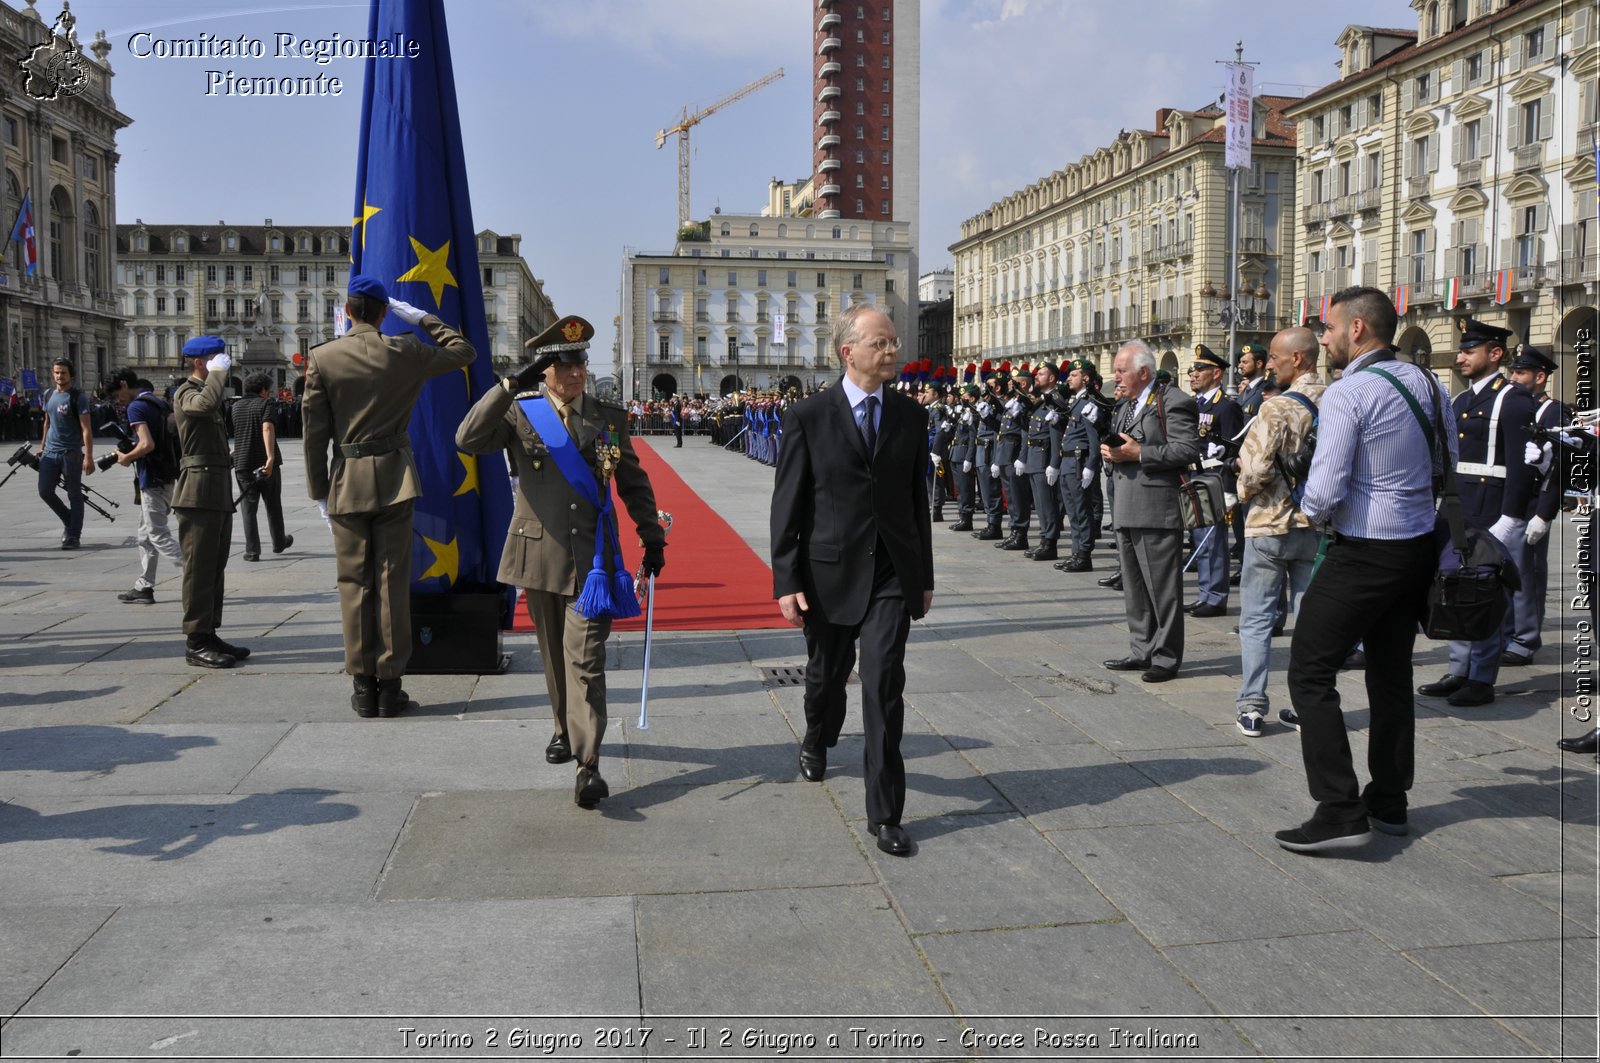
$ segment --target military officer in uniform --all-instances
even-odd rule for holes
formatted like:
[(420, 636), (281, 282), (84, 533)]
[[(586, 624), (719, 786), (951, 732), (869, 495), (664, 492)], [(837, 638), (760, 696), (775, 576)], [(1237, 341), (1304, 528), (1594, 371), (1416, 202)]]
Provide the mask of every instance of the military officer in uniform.
[(1062, 437), (1061, 475), (1058, 485), (1064, 511), (1071, 523), (1072, 554), (1055, 567), (1068, 572), (1092, 571), (1091, 555), (1099, 530), (1091, 501), (1101, 471), (1100, 440), (1105, 411), (1095, 397), (1097, 381), (1093, 364), (1084, 358), (1070, 362), (1066, 383), (1071, 396), (1070, 412)]
[(1039, 542), (1035, 548), (1024, 555), (1036, 561), (1054, 561), (1059, 558), (1058, 545), (1061, 516), (1056, 486), (1060, 476), (1064, 417), (1051, 399), (1057, 383), (1057, 367), (1046, 361), (1041, 361), (1034, 371), (1034, 380), (1039, 401), (1028, 417), (1023, 458), (1023, 474), (1028, 478), (1034, 510), (1039, 514)]
[[(1469, 385), (1451, 403), (1459, 437), (1459, 454), (1455, 477), (1463, 518), (1469, 526), (1486, 529), (1506, 547), (1520, 575), (1525, 569), (1527, 514), (1538, 493), (1538, 475), (1523, 459), (1536, 404), (1530, 392), (1500, 374), (1510, 331), (1468, 318), (1465, 324), (1456, 361), (1457, 370)], [(1418, 687), (1418, 694), (1445, 698), (1454, 706), (1476, 706), (1492, 702), (1499, 668), (1510, 636), (1514, 610), (1508, 606), (1505, 624), (1493, 637), (1477, 642), (1451, 641), (1449, 672), (1437, 682)]]
[[(428, 379), (471, 365), (477, 354), (465, 337), (437, 317), (389, 296), (381, 282), (359, 273), (349, 280), (346, 311), (352, 326), (344, 336), (311, 349), (302, 404), (303, 438), (308, 492), (332, 525), (345, 647), (345, 672), (353, 677), (352, 709), (361, 717), (394, 716), (410, 704), (401, 685), (412, 647), (410, 608), (414, 500), (422, 494), (408, 430), (414, 406)], [(408, 325), (421, 327), (437, 346), (425, 343), (412, 334), (385, 335), (378, 330), (390, 313)]]
[(536, 632), (555, 728), (544, 755), (551, 765), (577, 760), (574, 800), (582, 808), (592, 808), (610, 792), (599, 770), (599, 751), (607, 726), (605, 659), (614, 610), (589, 600), (597, 572), (608, 586), (625, 570), (611, 499), (612, 480), (644, 547), (643, 568), (648, 577), (664, 569), (665, 534), (658, 520), (655, 495), (631, 442), (625, 408), (586, 393), (588, 350), (595, 329), (586, 319), (568, 315), (526, 343), (534, 360), (479, 399), (458, 429), (455, 442), (464, 452), (484, 454), (507, 449), (516, 479), (516, 504), (498, 575), (500, 582), (524, 588)]
[[(1549, 531), (1560, 514), (1565, 485), (1564, 464), (1560, 459), (1558, 444), (1529, 441), (1524, 450), (1525, 463), (1533, 466), (1540, 485), (1527, 511), (1525, 567), (1520, 571), (1521, 587), (1514, 596), (1512, 631), (1500, 663), (1506, 666), (1528, 666), (1541, 645), (1548, 581)], [(1548, 377), (1558, 368), (1557, 363), (1541, 350), (1526, 344), (1517, 347), (1510, 374), (1512, 382), (1531, 392), (1536, 403), (1535, 424), (1550, 430), (1568, 424), (1569, 412), (1566, 405), (1547, 394)]]
[(973, 408), (977, 419), (975, 471), (987, 523), (983, 530), (973, 532), (973, 537), (983, 541), (997, 541), (1002, 539), (1003, 500), (1001, 482), (998, 475), (997, 437), (1002, 415), (1003, 398), (1001, 392), (1002, 377), (992, 370), (987, 359), (980, 370), (984, 378), (983, 391)]
[(233, 507), (231, 488), (232, 466), (224, 417), (224, 392), (231, 359), (220, 336), (199, 336), (186, 342), (182, 354), (191, 363), (192, 374), (179, 384), (172, 399), (181, 452), (180, 471), (172, 493), (172, 507), (177, 516), (180, 548), (183, 560), (182, 591), (187, 664), (197, 667), (229, 668), (250, 655), (250, 649), (225, 642), (216, 635), (222, 617), (225, 569), (231, 546)]
[[(969, 382), (961, 387), (960, 399), (953, 412), (954, 430), (948, 457), (948, 473), (955, 485), (959, 519), (949, 527), (951, 531), (971, 531), (976, 510), (976, 442), (978, 421), (974, 405), (980, 390), (977, 384)], [(975, 372), (974, 368), (969, 366), (969, 372)]]
[[(1237, 404), (1225, 395), (1221, 385), (1229, 362), (1204, 344), (1195, 344), (1195, 361), (1189, 372), (1190, 389), (1195, 398), (1199, 421), (1199, 441), (1203, 465), (1215, 466), (1225, 455), (1224, 441), (1234, 439), (1243, 430), (1243, 417)], [(1198, 598), (1184, 609), (1197, 618), (1222, 616), (1227, 612), (1229, 596), (1229, 557), (1228, 528), (1224, 525), (1193, 532), (1197, 543), (1195, 565), (1198, 582)], [(1231, 473), (1224, 473), (1225, 490), (1230, 496), (1235, 492)]]
[(1026, 551), (1029, 547), (1028, 534), (1031, 517), (1031, 491), (1023, 475), (1024, 432), (1033, 408), (1033, 401), (1029, 393), (1032, 379), (1026, 362), (1011, 372), (1012, 393), (1004, 404), (997, 436), (995, 459), (1008, 511), (1009, 536), (995, 545), (1000, 549), (1010, 551)]
[(941, 378), (927, 386), (927, 392), (931, 397), (927, 407), (929, 422), (929, 438), (932, 480), (932, 522), (941, 522), (945, 520), (943, 508), (946, 501), (959, 501), (954, 496), (949, 460), (956, 429), (954, 411), (949, 399), (949, 388), (942, 378), (943, 367), (938, 368)]

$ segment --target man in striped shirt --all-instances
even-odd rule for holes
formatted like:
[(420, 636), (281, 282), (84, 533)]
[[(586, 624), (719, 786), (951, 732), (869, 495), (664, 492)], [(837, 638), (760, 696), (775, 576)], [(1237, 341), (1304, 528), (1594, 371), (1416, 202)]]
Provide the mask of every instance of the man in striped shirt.
[[(1395, 307), (1382, 291), (1362, 286), (1335, 294), (1322, 340), (1329, 369), (1344, 373), (1321, 397), (1318, 442), (1300, 508), (1325, 534), (1325, 549), (1296, 619), (1288, 676), (1289, 693), (1300, 722), (1303, 760), (1316, 811), (1303, 825), (1274, 835), (1281, 846), (1297, 853), (1357, 847), (1369, 841), (1369, 823), (1388, 834), (1407, 832), (1407, 794), (1412, 784), (1415, 727), (1412, 652), (1429, 585), (1436, 567), (1434, 482), (1441, 465), (1441, 441), (1448, 451), (1443, 460), (1455, 461), (1455, 438), (1438, 428), (1449, 399), (1430, 370), (1394, 358)], [(1370, 716), (1367, 787), (1359, 789), (1336, 684), (1339, 667), (1358, 641), (1364, 643), (1368, 664), (1365, 674)]]

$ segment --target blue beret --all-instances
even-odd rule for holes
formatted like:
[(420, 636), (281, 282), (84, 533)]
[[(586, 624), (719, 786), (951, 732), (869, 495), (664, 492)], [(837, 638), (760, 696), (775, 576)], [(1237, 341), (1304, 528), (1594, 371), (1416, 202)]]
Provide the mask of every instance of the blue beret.
[(357, 274), (351, 276), (347, 292), (351, 296), (363, 296), (373, 298), (381, 302), (387, 303), (388, 295), (384, 286), (375, 278), (362, 274)]
[(225, 344), (222, 338), (215, 336), (198, 336), (187, 341), (181, 351), (185, 357), (209, 357), (225, 352)]

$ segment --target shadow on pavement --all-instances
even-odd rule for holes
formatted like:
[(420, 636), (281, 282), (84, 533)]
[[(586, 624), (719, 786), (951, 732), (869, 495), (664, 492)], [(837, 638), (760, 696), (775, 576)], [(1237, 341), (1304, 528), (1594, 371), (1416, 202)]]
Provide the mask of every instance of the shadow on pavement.
[(110, 774), (123, 765), (176, 761), (185, 749), (218, 745), (217, 739), (204, 736), (173, 736), (112, 726), (81, 725), (32, 727), (0, 731), (0, 771), (38, 771)]

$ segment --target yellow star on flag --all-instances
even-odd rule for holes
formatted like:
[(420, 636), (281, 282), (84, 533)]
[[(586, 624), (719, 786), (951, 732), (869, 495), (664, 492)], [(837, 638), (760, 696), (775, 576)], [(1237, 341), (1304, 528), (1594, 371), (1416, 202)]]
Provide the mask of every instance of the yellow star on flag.
[(477, 462), (473, 457), (463, 452), (457, 451), (457, 455), (465, 470), (464, 480), (454, 493), (454, 497), (476, 492), (479, 486)]
[(380, 212), (382, 208), (374, 207), (364, 201), (361, 216), (352, 219), (353, 230), (359, 228), (361, 232), (361, 245), (364, 249), (366, 238), (365, 222), (376, 214)]
[(434, 562), (416, 578), (420, 580), (443, 577), (448, 585), (452, 585), (457, 581), (459, 570), (459, 559), (458, 540), (454, 537), (446, 544), (422, 536), (424, 543), (434, 555)]
[(459, 286), (447, 265), (450, 243), (448, 239), (439, 249), (431, 250), (414, 237), (408, 237), (414, 252), (418, 257), (418, 264), (397, 278), (397, 282), (413, 281), (426, 283), (430, 287), (436, 308), (441, 307), (443, 290), (447, 286)]

